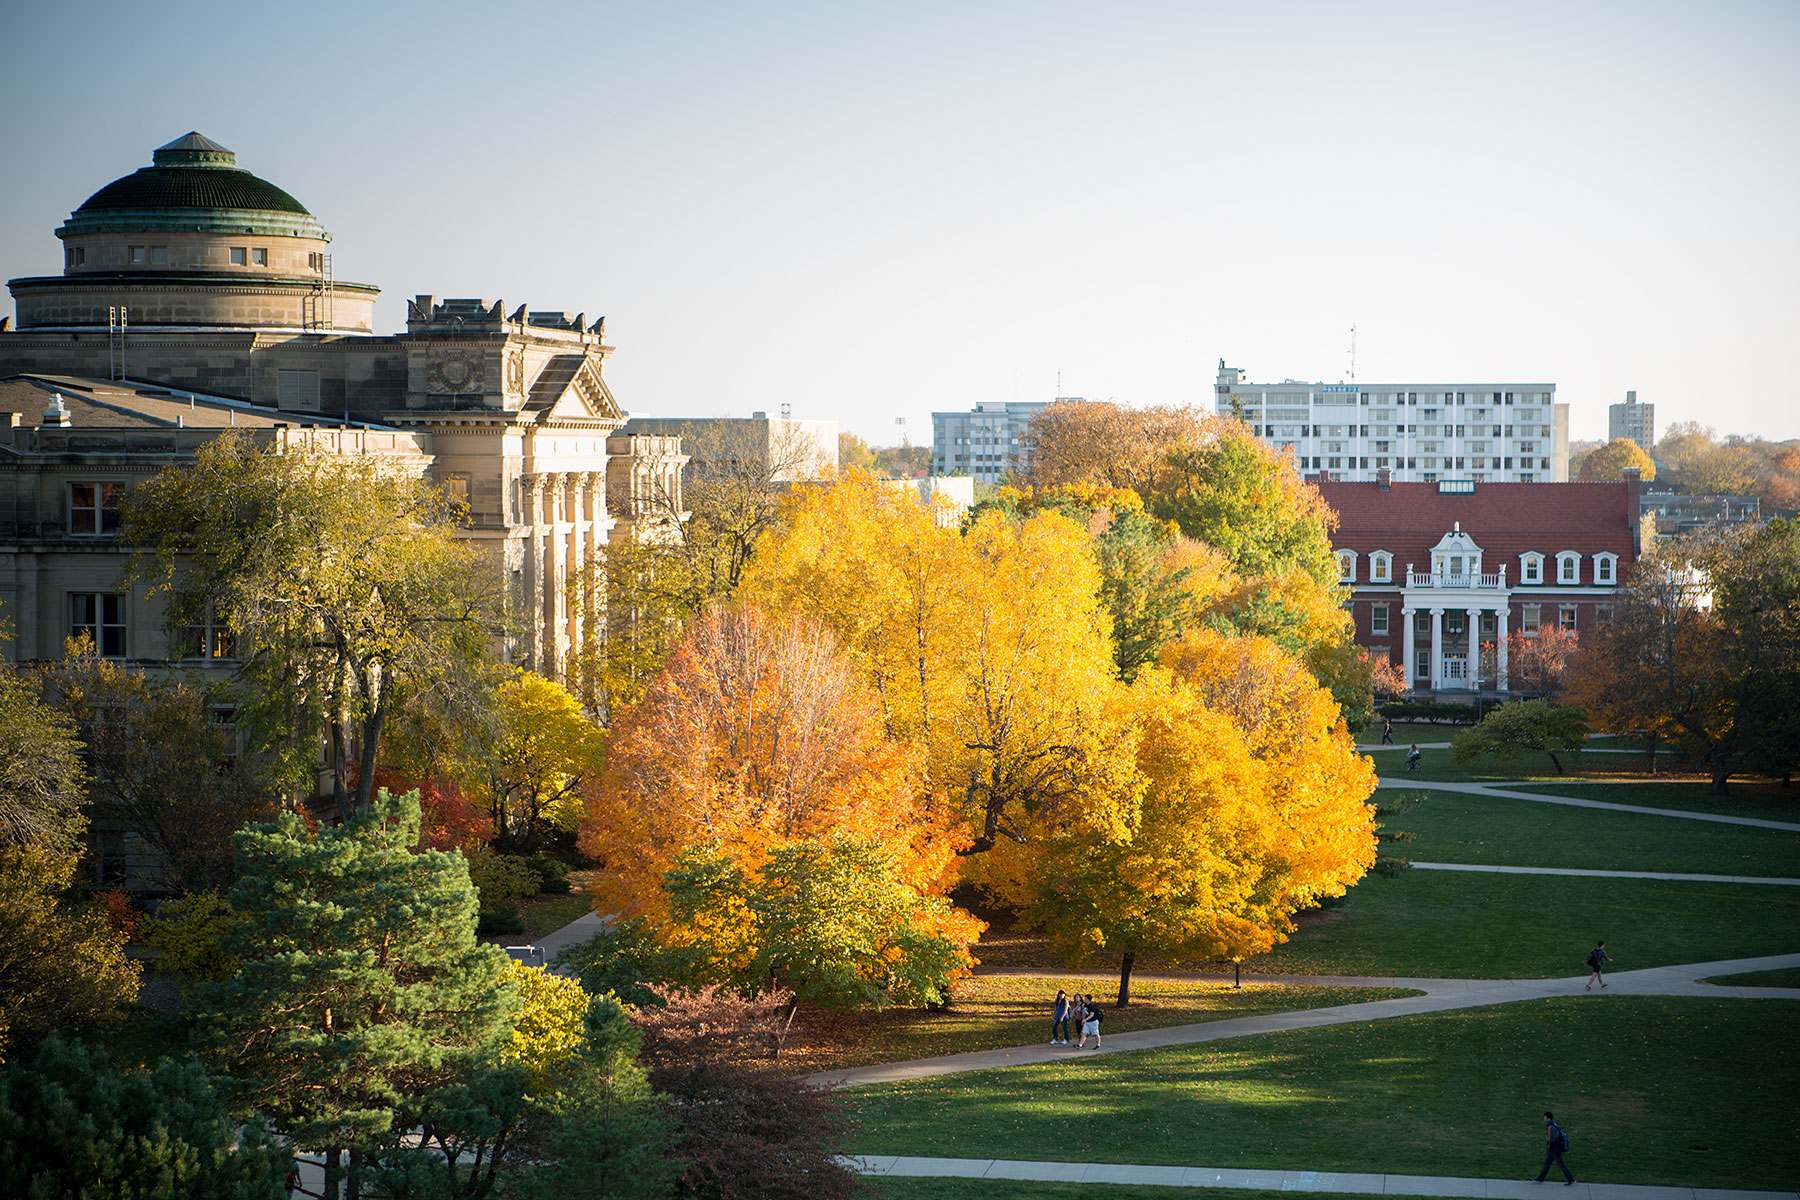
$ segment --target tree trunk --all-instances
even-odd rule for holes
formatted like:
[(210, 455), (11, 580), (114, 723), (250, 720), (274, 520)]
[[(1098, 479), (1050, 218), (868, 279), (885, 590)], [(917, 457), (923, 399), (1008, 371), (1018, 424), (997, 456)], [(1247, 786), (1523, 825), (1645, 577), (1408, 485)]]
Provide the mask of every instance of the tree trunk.
[(1656, 774), (1657, 737), (1653, 734), (1646, 739), (1649, 763), (1649, 773), (1652, 777)]
[(356, 812), (365, 812), (369, 809), (375, 784), (375, 774), (379, 741), (385, 722), (386, 695), (384, 689), (382, 698), (378, 701), (372, 715), (364, 721), (362, 732), (363, 743), (359, 748), (359, 776), (356, 797)]
[(1555, 769), (1558, 774), (1564, 773), (1563, 767), (1554, 751), (1547, 751), (1552, 760)]
[(1130, 977), (1135, 957), (1134, 952), (1126, 951), (1122, 956), (1119, 988), (1115, 1006), (1120, 1008), (1127, 1007), (1130, 1001)]
[(327, 1200), (339, 1200), (341, 1183), (341, 1150), (334, 1146), (326, 1150), (323, 1157), (324, 1173), (324, 1182), (322, 1186), (322, 1196)]
[(1730, 772), (1729, 768), (1722, 764), (1714, 769), (1711, 774), (1712, 780), (1709, 794), (1722, 797), (1730, 795), (1728, 783)]

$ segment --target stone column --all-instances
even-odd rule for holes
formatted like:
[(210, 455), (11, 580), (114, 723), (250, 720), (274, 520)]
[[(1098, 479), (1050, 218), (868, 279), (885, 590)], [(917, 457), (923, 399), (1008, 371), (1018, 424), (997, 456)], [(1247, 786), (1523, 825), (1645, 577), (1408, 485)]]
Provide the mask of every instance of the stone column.
[(1510, 606), (1503, 604), (1497, 609), (1496, 624), (1497, 666), (1496, 679), (1496, 689), (1504, 694), (1508, 689), (1508, 622)]
[(562, 565), (559, 544), (564, 516), (559, 510), (563, 496), (565, 475), (559, 473), (545, 474), (544, 515), (541, 531), (540, 551), (542, 566), (542, 590), (539, 598), (543, 633), (540, 672), (552, 680), (561, 675), (564, 626), (564, 614)]
[(1480, 619), (1483, 609), (1478, 607), (1470, 607), (1466, 610), (1467, 616), (1467, 643), (1468, 649), (1466, 665), (1465, 683), (1472, 690), (1478, 690), (1480, 673)]
[(1416, 635), (1414, 625), (1414, 617), (1416, 610), (1407, 606), (1401, 608), (1403, 668), (1406, 687), (1409, 691), (1414, 685), (1416, 657)]
[(1434, 607), (1430, 609), (1431, 618), (1430, 685), (1434, 692), (1442, 689), (1442, 644), (1444, 607)]
[(537, 529), (542, 509), (541, 477), (535, 474), (521, 474), (517, 483), (521, 491), (522, 551), (523, 583), (519, 600), (523, 616), (526, 666), (536, 670), (541, 664), (541, 596), (540, 563), (537, 547)]

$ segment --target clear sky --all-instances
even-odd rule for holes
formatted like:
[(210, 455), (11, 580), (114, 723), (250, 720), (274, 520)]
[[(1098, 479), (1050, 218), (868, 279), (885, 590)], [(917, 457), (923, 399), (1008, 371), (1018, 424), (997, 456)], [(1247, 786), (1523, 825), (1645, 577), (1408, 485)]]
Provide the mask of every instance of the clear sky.
[(1792, 0), (1457, 3), (678, 3), (105, 3), (65, 6), (3, 0), (0, 57), (10, 108), (0, 135), (0, 269), (8, 277), (60, 271), (54, 228), (95, 189), (149, 162), (152, 148), (196, 128), (305, 203), (333, 234), (335, 276), (382, 287), (378, 329), (401, 329), (407, 296), (428, 293), (607, 315), (613, 391), (634, 414), (703, 415), (791, 410), (889, 444), (901, 416), (913, 441), (930, 441), (930, 411), (1065, 394), (1137, 404), (1207, 404), (1220, 357), (1258, 381), (1345, 378), (1353, 324), (1362, 382), (1555, 382), (1577, 439), (1605, 436), (1607, 406), (1633, 388), (1658, 416), (1778, 439), (1800, 430), (1800, 4)]

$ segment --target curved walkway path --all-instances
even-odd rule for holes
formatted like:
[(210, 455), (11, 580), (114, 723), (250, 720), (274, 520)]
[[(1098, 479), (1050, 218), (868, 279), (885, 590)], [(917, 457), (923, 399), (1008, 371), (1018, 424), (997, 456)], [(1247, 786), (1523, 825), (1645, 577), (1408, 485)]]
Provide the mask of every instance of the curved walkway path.
[[(1258, 981), (1405, 988), (1424, 993), (1415, 996), (1104, 1035), (1099, 1051), (1039, 1044), (986, 1050), (817, 1073), (804, 1078), (814, 1084), (835, 1088), (904, 1081), (974, 1071), (1229, 1039), (1267, 1033), (1555, 997), (1583, 995), (1586, 976), (1530, 980), (1493, 980), (1286, 976)], [(1604, 995), (1662, 995), (1700, 997), (1800, 999), (1800, 989), (1722, 986), (1700, 982), (1703, 978), (1800, 966), (1799, 953), (1608, 973)]]
[(1771, 829), (1800, 832), (1800, 824), (1721, 814), (1625, 804), (1567, 796), (1525, 792), (1485, 783), (1433, 780), (1404, 775), (1397, 777), (1378, 777), (1378, 787), (1442, 790), (1559, 805)]
[(1540, 1185), (1529, 1181), (1292, 1170), (1043, 1162), (990, 1159), (949, 1159), (894, 1156), (872, 1156), (846, 1160), (866, 1175), (923, 1176), (1114, 1184), (1123, 1185), (1447, 1197), (1471, 1197), (1511, 1200), (1565, 1196), (1578, 1200), (1794, 1200), (1800, 1193), (1613, 1184), (1578, 1183), (1566, 1189), (1558, 1182)]

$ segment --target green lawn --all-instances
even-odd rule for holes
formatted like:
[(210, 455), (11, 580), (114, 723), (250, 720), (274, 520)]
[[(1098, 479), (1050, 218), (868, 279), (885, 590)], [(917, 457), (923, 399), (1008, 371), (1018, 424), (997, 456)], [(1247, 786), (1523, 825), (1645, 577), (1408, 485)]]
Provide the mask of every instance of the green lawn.
[(1239, 988), (1218, 980), (1132, 981), (1132, 1003), (1123, 1010), (1112, 1006), (1117, 980), (995, 975), (982, 975), (956, 982), (948, 1010), (898, 1009), (875, 1013), (834, 1014), (818, 1010), (803, 1011), (800, 1051), (808, 1071), (840, 1068), (1047, 1042), (1052, 1002), (1057, 989), (1093, 994), (1105, 1009), (1104, 1031), (1114, 1033), (1356, 1003), (1417, 994), (1403, 989), (1266, 986)]
[(1800, 888), (1581, 877), (1487, 875), (1476, 873), (1407, 870), (1394, 879), (1372, 875), (1352, 889), (1343, 907), (1320, 914), (1288, 942), (1245, 962), (1246, 972), (1472, 978), (1544, 978), (1583, 974), (1582, 958), (1597, 938), (1605, 938), (1620, 970), (1800, 951)]
[(1709, 978), (1708, 982), (1715, 984), (1744, 987), (1777, 987), (1800, 988), (1800, 968), (1788, 968)]
[(1553, 1107), (1575, 1140), (1569, 1164), (1586, 1181), (1736, 1188), (1793, 1188), (1800, 1175), (1800, 1008), (1787, 1001), (1717, 1001), (1639, 997), (1579, 997), (1410, 1017), (856, 1089), (846, 1095), (864, 1130), (847, 1149), (852, 1153), (1139, 1163), (1528, 1178), (1541, 1163), (1541, 1110)]
[[(1537, 803), (1533, 801), (1419, 789), (1409, 792), (1420, 801), (1406, 812), (1384, 820), (1384, 827), (1416, 834), (1412, 841), (1392, 843), (1384, 852), (1417, 861), (1762, 876), (1800, 877), (1800, 833)], [(1389, 801), (1408, 789), (1380, 789), (1376, 801)], [(1584, 797), (1606, 785), (1582, 785)]]
[(525, 926), (525, 936), (536, 939), (565, 926), (592, 910), (592, 901), (586, 893), (578, 891), (568, 895), (541, 895), (521, 903), (521, 911)]
[[(1579, 752), (1558, 755), (1565, 772), (1558, 775), (1547, 753), (1525, 754), (1511, 760), (1484, 757), (1465, 765), (1453, 764), (1450, 749), (1421, 748), (1420, 770), (1410, 776), (1405, 767), (1405, 759), (1410, 743), (1402, 740), (1397, 744), (1367, 752), (1374, 762), (1378, 774), (1385, 779), (1400, 781), (1410, 778), (1463, 782), (1509, 783), (1523, 781), (1547, 783), (1588, 775), (1612, 777), (1621, 774), (1644, 774), (1647, 770), (1647, 760), (1640, 755), (1606, 753), (1586, 754)], [(1415, 739), (1440, 742), (1449, 740), (1448, 732), (1443, 736)]]
[(1800, 787), (1781, 788), (1779, 781), (1749, 778), (1732, 781), (1730, 797), (1710, 796), (1708, 783), (1693, 781), (1590, 782), (1570, 780), (1566, 786), (1533, 782), (1507, 786), (1514, 790), (1537, 794), (1561, 794), (1607, 802), (1800, 824)]

